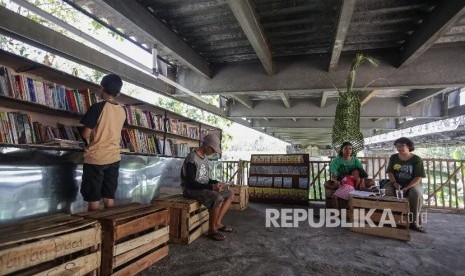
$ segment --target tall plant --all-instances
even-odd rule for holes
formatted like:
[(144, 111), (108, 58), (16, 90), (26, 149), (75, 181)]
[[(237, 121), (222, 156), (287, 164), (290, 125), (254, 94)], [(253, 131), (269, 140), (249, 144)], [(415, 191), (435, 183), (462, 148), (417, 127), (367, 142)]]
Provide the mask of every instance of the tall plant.
[(357, 54), (353, 61), (347, 80), (347, 91), (342, 91), (336, 88), (339, 93), (339, 97), (338, 104), (336, 108), (336, 111), (332, 134), (332, 146), (336, 151), (339, 149), (343, 142), (348, 141), (352, 143), (354, 152), (358, 152), (364, 148), (364, 138), (360, 128), (360, 110), (361, 106), (360, 95), (360, 91), (354, 90), (353, 86), (355, 81), (356, 71), (361, 64), (366, 61), (370, 62), (374, 66), (378, 66), (378, 61), (375, 59), (364, 54)]

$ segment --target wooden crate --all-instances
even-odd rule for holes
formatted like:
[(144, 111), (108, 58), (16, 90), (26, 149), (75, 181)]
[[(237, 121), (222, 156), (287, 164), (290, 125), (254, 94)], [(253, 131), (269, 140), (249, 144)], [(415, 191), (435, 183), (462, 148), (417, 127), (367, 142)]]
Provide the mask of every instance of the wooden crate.
[(99, 223), (95, 220), (81, 218), (59, 213), (21, 221), (8, 225), (0, 227), (0, 275), (93, 275), (97, 275), (101, 262), (101, 228)]
[[(384, 196), (386, 197), (351, 197), (349, 200), (349, 209), (350, 207), (349, 215), (350, 221), (355, 224), (352, 228), (351, 226), (351, 231), (368, 234), (386, 237), (408, 241), (410, 240), (409, 224), (408, 220), (409, 204), (407, 199), (399, 199), (392, 197)], [(358, 226), (356, 224), (360, 224), (359, 216), (354, 216), (354, 212), (355, 208), (359, 210), (364, 209), (366, 215), (371, 208), (376, 210), (370, 217), (376, 226), (379, 226), (379, 223), (382, 218), (382, 214), (384, 210), (391, 210), (395, 224), (395, 228), (390, 225), (383, 225), (383, 227), (372, 227), (370, 225)], [(390, 217), (385, 217), (385, 219), (390, 219)]]
[(169, 211), (165, 208), (161, 208), (150, 205), (135, 204), (133, 203), (115, 207), (108, 209), (78, 214), (78, 215), (98, 220), (102, 227), (102, 252), (101, 271), (102, 275), (134, 275), (145, 269), (158, 261), (168, 255), (169, 225)]
[(249, 187), (247, 186), (230, 186), (232, 187), (228, 188), (234, 192), (234, 196), (233, 201), (230, 208), (232, 210), (238, 210), (242, 211), (248, 207), (249, 199)]
[(170, 241), (173, 243), (184, 243), (189, 244), (208, 231), (209, 227), (209, 213), (207, 208), (196, 200), (192, 199), (187, 199), (180, 195), (176, 195), (168, 197), (157, 199), (151, 203), (157, 206), (169, 208), (170, 212)]

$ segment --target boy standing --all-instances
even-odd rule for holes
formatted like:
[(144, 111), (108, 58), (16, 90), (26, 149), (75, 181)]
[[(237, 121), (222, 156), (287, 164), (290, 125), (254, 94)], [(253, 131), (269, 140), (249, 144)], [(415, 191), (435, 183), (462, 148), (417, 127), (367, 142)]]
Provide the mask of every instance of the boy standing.
[(108, 74), (101, 79), (101, 96), (103, 101), (92, 105), (82, 119), (80, 123), (84, 125), (82, 136), (87, 145), (84, 155), (84, 161), (81, 188), (81, 193), (85, 201), (88, 202), (88, 211), (98, 210), (102, 198), (105, 208), (114, 206), (114, 198), (118, 183), (120, 156), (120, 143), (122, 126), (126, 124), (126, 113), (124, 108), (116, 102), (115, 98), (120, 93), (123, 83), (120, 77), (114, 74)]

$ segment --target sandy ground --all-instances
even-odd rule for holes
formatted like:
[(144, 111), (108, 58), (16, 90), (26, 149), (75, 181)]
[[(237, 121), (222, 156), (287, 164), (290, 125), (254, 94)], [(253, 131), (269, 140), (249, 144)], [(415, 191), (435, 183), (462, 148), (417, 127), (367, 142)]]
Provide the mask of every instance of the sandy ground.
[(265, 208), (290, 208), (287, 206), (251, 203), (245, 211), (230, 211), (224, 221), (234, 227), (234, 232), (226, 234), (228, 240), (219, 242), (203, 236), (189, 245), (170, 245), (170, 252), (168, 256), (140, 274), (143, 275), (345, 275), (465, 275), (465, 215), (427, 212), (426, 233), (411, 232), (411, 241), (407, 242), (386, 238), (352, 232), (346, 228), (312, 228), (303, 223), (297, 228), (265, 228)]

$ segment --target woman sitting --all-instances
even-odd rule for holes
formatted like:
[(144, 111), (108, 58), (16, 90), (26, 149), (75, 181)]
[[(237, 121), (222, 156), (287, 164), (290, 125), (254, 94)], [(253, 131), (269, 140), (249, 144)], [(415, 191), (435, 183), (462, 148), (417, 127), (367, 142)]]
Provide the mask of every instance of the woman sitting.
[[(346, 175), (350, 175), (355, 169), (363, 169), (362, 164), (359, 159), (356, 158), (354, 153), (352, 144), (349, 142), (344, 142), (340, 147), (338, 155), (330, 164), (329, 170), (331, 178), (325, 184), (325, 192), (327, 200), (327, 207), (331, 207), (332, 199), (334, 193), (341, 185), (341, 181)], [(359, 185), (358, 185), (357, 189), (362, 190), (368, 188), (374, 184), (372, 179), (368, 179), (362, 178)]]
[(424, 228), (421, 224), (420, 215), (423, 203), (423, 195), (422, 178), (426, 177), (423, 161), (420, 157), (412, 153), (415, 150), (413, 141), (405, 137), (401, 137), (394, 142), (394, 145), (398, 153), (391, 155), (388, 165), (387, 170), (390, 182), (384, 186), (387, 196), (395, 196), (395, 190), (401, 190), (409, 202), (410, 211), (413, 215), (413, 221), (409, 221), (411, 229), (422, 232), (426, 232)]

